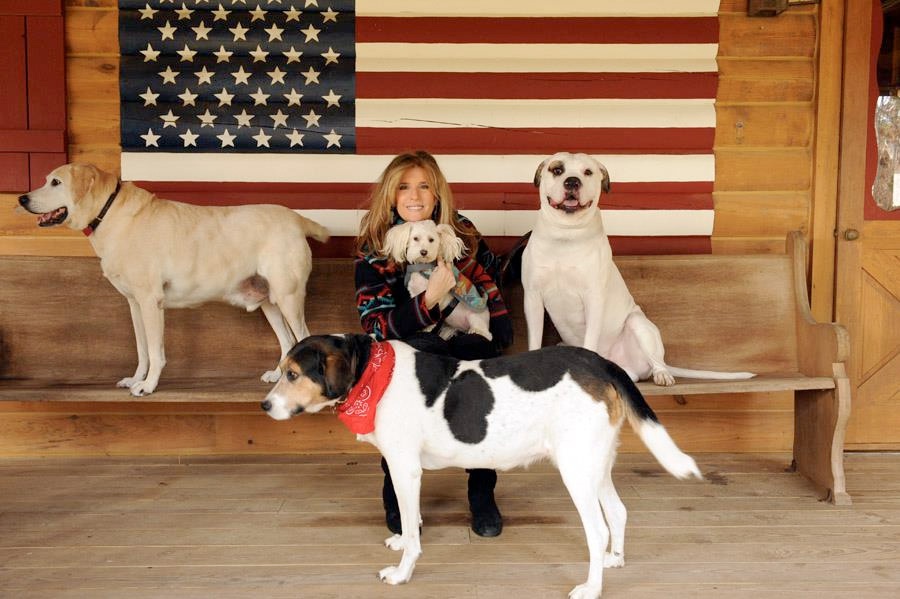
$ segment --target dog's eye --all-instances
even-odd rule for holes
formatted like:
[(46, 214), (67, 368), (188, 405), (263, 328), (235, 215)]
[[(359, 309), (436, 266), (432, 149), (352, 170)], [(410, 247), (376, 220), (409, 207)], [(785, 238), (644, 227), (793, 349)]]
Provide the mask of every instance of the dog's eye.
[(429, 243), (433, 243), (435, 241), (433, 237), (429, 237), (428, 240)]
[(285, 374), (285, 375), (289, 382), (293, 382), (297, 380), (299, 377), (298, 373), (293, 370), (288, 370)]
[(413, 241), (417, 242), (419, 241), (419, 237), (418, 236), (414, 236), (413, 239)]
[(593, 175), (593, 171), (589, 169), (587, 169), (584, 171), (584, 175), (587, 176), (591, 176)]
[(61, 180), (55, 178), (50, 181), (51, 186), (57, 186), (57, 185), (61, 184)]
[(564, 170), (561, 166), (558, 166), (551, 168), (550, 171), (554, 176), (559, 176), (563, 174)]

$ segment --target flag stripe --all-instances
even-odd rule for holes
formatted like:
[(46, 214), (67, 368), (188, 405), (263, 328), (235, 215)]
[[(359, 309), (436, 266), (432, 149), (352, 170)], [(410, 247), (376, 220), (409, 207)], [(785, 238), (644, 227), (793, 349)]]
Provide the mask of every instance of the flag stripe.
[(361, 72), (430, 72), (576, 72), (591, 73), (636, 72), (716, 72), (717, 44), (490, 44), (486, 43), (454, 44), (357, 43), (356, 69)]
[[(562, 10), (559, 5), (543, 0), (456, 0), (449, 2), (429, 2), (402, 0), (357, 0), (355, 4), (356, 15), (361, 16), (456, 17), (479, 15), (487, 17), (558, 17)], [(567, 14), (589, 17), (668, 16), (680, 17), (691, 16), (697, 17), (715, 16), (719, 8), (719, 0), (642, 0), (638, 2), (624, 2), (620, 0), (567, 0), (564, 9)]]
[(716, 18), (668, 18), (548, 17), (530, 18), (514, 17), (356, 17), (356, 43), (378, 43), (391, 42), (440, 44), (444, 43), (539, 44), (593, 44), (602, 39), (604, 44), (641, 44), (651, 41), (656, 44), (715, 43), (718, 37), (718, 23)]
[(718, 80), (716, 73), (651, 73), (647, 72), (629, 73), (532, 72), (518, 73), (458, 73), (436, 72), (357, 72), (356, 93), (360, 99), (396, 98), (400, 92), (406, 98), (561, 99), (622, 98), (660, 99), (715, 98)]

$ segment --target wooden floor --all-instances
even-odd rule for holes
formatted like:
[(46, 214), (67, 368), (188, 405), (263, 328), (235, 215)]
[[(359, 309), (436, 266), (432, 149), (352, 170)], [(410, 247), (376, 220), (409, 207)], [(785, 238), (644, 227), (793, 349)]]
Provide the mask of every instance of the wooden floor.
[[(380, 470), (373, 454), (259, 458), (145, 459), (0, 459), (0, 598), (329, 598), (333, 597), (438, 598), (562, 598), (587, 576), (587, 553), (579, 521), (556, 471), (547, 466), (501, 474), (497, 497), (506, 522), (502, 536), (483, 540), (469, 531), (465, 501), (465, 473), (455, 470), (426, 473), (423, 484), (424, 550), (411, 584), (392, 588), (376, 580), (376, 572), (398, 556), (381, 545), (386, 536), (380, 502)], [(674, 481), (646, 454), (620, 455), (614, 477), (629, 512), (625, 568), (606, 571), (604, 597), (728, 597), (829, 598), (900, 597), (900, 454), (848, 454), (847, 485), (855, 503), (840, 509), (816, 501), (808, 484), (786, 470), (787, 455), (698, 455), (707, 482)]]

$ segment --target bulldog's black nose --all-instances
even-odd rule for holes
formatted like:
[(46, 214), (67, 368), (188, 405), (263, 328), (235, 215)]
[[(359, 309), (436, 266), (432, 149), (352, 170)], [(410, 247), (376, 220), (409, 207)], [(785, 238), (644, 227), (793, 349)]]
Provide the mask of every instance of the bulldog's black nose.
[(19, 204), (23, 207), (26, 207), (27, 205), (30, 201), (30, 199), (27, 194), (19, 196), (18, 200)]
[(272, 405), (270, 401), (266, 400), (261, 403), (261, 409), (267, 412), (271, 409)]
[(568, 177), (564, 182), (564, 188), (567, 190), (578, 190), (581, 186), (581, 182), (579, 178), (575, 177)]

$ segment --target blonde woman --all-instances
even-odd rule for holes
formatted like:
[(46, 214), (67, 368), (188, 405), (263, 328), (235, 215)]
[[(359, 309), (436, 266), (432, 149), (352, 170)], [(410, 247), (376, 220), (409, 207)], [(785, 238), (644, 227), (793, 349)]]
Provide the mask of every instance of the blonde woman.
[[(457, 212), (449, 186), (434, 157), (425, 151), (397, 155), (383, 171), (373, 189), (369, 211), (363, 216), (357, 241), (355, 272), (358, 311), (363, 329), (378, 339), (401, 339), (421, 350), (469, 360), (495, 357), (512, 342), (512, 325), (495, 280), (499, 260), (490, 250), (473, 224)], [(382, 253), (385, 234), (394, 225), (405, 222), (416, 222), (427, 219), (452, 226), (469, 251), (453, 265), (439, 262), (431, 276), (426, 291), (412, 298), (404, 285), (404, 265), (395, 263)], [(487, 295), (492, 342), (477, 334), (459, 334), (445, 341), (435, 333), (425, 333), (421, 330), (440, 321), (442, 317), (438, 304), (456, 285), (451, 265), (470, 279), (480, 291)], [(497, 475), (493, 470), (474, 469), (469, 471), (468, 495), (472, 519), (472, 529), (481, 536), (498, 536), (502, 530), (502, 518), (493, 498)], [(401, 532), (399, 509), (386, 462), (382, 458), (382, 467), (385, 473), (383, 496), (387, 526), (394, 533)]]

